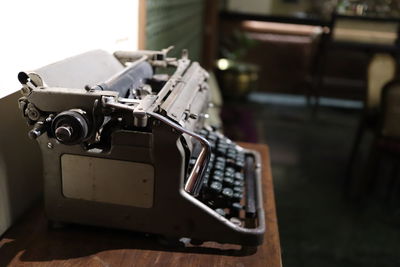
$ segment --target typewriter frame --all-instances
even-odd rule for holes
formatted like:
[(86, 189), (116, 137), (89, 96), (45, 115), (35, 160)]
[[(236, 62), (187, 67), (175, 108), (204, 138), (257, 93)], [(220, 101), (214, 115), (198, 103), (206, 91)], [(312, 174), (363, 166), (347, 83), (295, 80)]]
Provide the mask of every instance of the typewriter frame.
[[(119, 130), (112, 133), (111, 149), (106, 153), (93, 152), (84, 148), (81, 144), (71, 145), (62, 144), (49, 134), (40, 133), (36, 138), (42, 151), (44, 170), (44, 183), (46, 215), (52, 221), (93, 225), (125, 229), (176, 238), (185, 237), (197, 240), (255, 246), (262, 243), (265, 230), (265, 219), (263, 205), (260, 156), (257, 152), (240, 148), (243, 152), (254, 156), (256, 165), (255, 173), (257, 217), (254, 222), (258, 227), (246, 228), (237, 225), (217, 213), (196, 198), (196, 193), (201, 182), (201, 175), (207, 164), (207, 156), (202, 161), (192, 185), (185, 181), (187, 162), (187, 156), (181, 140), (183, 134), (188, 134), (200, 141), (203, 139), (193, 132), (196, 124), (187, 122), (184, 128), (180, 122), (173, 120), (172, 114), (178, 114), (183, 108), (172, 104), (167, 109), (167, 115), (162, 115), (149, 105), (140, 111), (130, 107), (118, 97), (118, 93), (110, 91), (96, 91), (81, 89), (58, 88), (46, 87), (40, 76), (29, 72), (27, 81), (22, 81), (24, 97), (19, 102), (25, 116), (28, 103), (33, 105), (37, 111), (59, 112), (76, 107), (95, 113), (97, 108), (100, 110), (109, 109), (132, 114), (135, 119), (146, 118), (145, 123), (151, 127), (150, 133), (136, 130)], [(61, 157), (66, 154), (149, 164), (154, 167), (154, 196), (152, 208), (144, 208), (78, 199), (67, 198), (63, 195)], [(121, 62), (132, 60), (131, 54), (123, 56)], [(190, 66), (184, 57), (183, 64)], [(203, 146), (207, 151), (207, 140)], [(40, 126), (34, 125), (40, 131)], [(205, 107), (199, 107), (199, 111)]]

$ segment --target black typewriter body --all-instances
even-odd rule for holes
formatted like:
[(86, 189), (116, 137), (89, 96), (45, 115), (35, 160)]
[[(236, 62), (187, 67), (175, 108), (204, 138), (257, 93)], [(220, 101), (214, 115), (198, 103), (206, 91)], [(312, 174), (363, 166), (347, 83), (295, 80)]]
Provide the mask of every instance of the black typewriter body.
[[(177, 238), (187, 238), (198, 241), (212, 241), (250, 246), (256, 246), (262, 243), (265, 230), (264, 212), (262, 203), (260, 157), (256, 152), (242, 148), (211, 127), (207, 125), (207, 111), (209, 104), (208, 74), (195, 62), (190, 62), (185, 52), (180, 59), (166, 57), (168, 50), (156, 51), (116, 52), (113, 57), (122, 67), (118, 73), (106, 80), (80, 88), (68, 88), (46, 85), (46, 78), (35, 72), (19, 74), (23, 96), (19, 101), (20, 109), (32, 128), (28, 135), (39, 143), (43, 156), (46, 215), (53, 221), (119, 228)], [(175, 68), (173, 75), (159, 73), (162, 68)]]

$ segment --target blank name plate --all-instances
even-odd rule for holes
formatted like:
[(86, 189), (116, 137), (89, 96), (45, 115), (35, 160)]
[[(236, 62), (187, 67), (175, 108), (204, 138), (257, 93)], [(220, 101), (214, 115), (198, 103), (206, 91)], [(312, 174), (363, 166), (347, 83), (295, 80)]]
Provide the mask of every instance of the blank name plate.
[(92, 157), (76, 155), (64, 154), (61, 158), (63, 195), (68, 198), (124, 205), (143, 208), (151, 208), (153, 205), (154, 171), (153, 166), (149, 164)]

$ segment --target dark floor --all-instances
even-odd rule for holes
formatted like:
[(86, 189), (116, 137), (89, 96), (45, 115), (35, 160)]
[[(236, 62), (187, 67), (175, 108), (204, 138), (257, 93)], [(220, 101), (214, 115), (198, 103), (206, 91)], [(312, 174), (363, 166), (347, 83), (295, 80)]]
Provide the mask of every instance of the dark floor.
[[(226, 105), (227, 109), (239, 114), (242, 110), (243, 117), (237, 116), (239, 125), (243, 119), (247, 125), (250, 116), (255, 120), (253, 128), (244, 133), (237, 134), (232, 138), (253, 141), (256, 135), (259, 142), (268, 144), (270, 149), (282, 251), (283, 265), (287, 267), (311, 266), (400, 266), (400, 223), (398, 212), (385, 209), (381, 202), (369, 197), (360, 201), (344, 197), (343, 184), (349, 155), (361, 109), (319, 107), (318, 116), (313, 117), (308, 107), (298, 103), (291, 106), (290, 99), (283, 104), (278, 101), (274, 103), (253, 103)], [(365, 162), (362, 157), (368, 150), (368, 135), (360, 152), (357, 168), (361, 168)], [(228, 120), (228, 125), (233, 122)]]

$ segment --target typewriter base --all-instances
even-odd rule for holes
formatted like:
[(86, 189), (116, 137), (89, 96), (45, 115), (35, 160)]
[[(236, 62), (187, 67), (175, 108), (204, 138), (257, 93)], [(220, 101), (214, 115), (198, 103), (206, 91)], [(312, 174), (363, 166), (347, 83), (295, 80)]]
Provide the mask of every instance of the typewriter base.
[[(214, 252), (213, 249), (220, 249), (220, 252), (229, 251), (228, 255), (229, 254), (233, 254), (237, 256), (246, 256), (255, 254), (257, 252), (258, 246), (250, 246), (230, 244), (219, 244), (215, 242), (193, 239), (185, 238), (169, 237), (160, 235), (143, 233), (131, 231), (130, 232), (131, 235), (135, 236), (134, 238), (140, 237), (144, 237), (152, 241), (159, 246), (167, 250), (189, 250), (195, 247), (200, 248), (198, 247), (204, 248), (211, 249), (212, 253)], [(85, 226), (77, 224), (66, 223), (47, 219), (47, 224), (50, 231), (68, 231), (77, 229)]]
[[(261, 168), (255, 169), (258, 200), (256, 206), (256, 213), (257, 227), (240, 227), (229, 221), (183, 190), (182, 186), (185, 175), (182, 169), (184, 163), (185, 153), (183, 148), (178, 141), (181, 134), (171, 130), (170, 126), (165, 124), (156, 124), (151, 134), (132, 131), (114, 131), (110, 153), (93, 153), (82, 149), (79, 145), (68, 146), (52, 142), (47, 136), (43, 135), (37, 139), (41, 147), (45, 169), (44, 181), (45, 193), (45, 204), (47, 217), (51, 220), (61, 222), (114, 228), (181, 238), (195, 238), (201, 240), (223, 243), (256, 246), (262, 243), (265, 226), (261, 190)], [(114, 181), (114, 184), (101, 184), (103, 188), (98, 188), (98, 183), (102, 178), (96, 175), (97, 168), (92, 174), (88, 169), (92, 169), (98, 165), (95, 160), (109, 166), (106, 162), (123, 162), (146, 168), (150, 165), (154, 165), (154, 177), (147, 179), (146, 185), (154, 181), (152, 203), (144, 199), (135, 198), (132, 205), (126, 205), (129, 201), (131, 194), (125, 190), (120, 190), (120, 179), (125, 179), (126, 169), (133, 173), (139, 173), (125, 167), (106, 177), (107, 182)], [(75, 161), (76, 170), (69, 178), (79, 174), (82, 179), (70, 183), (78, 191), (89, 192), (88, 198), (82, 198), (80, 192), (73, 194), (73, 190), (65, 191), (65, 173), (63, 169), (63, 158), (71, 156), (80, 158), (93, 158), (86, 167)], [(109, 201), (103, 196), (99, 197), (100, 192), (112, 192)], [(254, 152), (257, 165), (261, 165), (259, 154)], [(90, 185), (86, 187), (85, 176), (91, 176)], [(99, 189), (91, 191), (85, 189), (91, 185)], [(126, 192), (119, 197), (115, 192)], [(132, 191), (132, 194), (140, 194), (141, 192)], [(72, 194), (74, 198), (67, 196)], [(144, 141), (139, 143), (132, 142)]]
[(262, 175), (266, 224), (266, 230), (263, 244), (258, 247), (256, 253), (246, 257), (238, 257), (237, 252), (229, 250), (230, 245), (222, 245), (210, 242), (205, 243), (213, 248), (190, 247), (183, 250), (179, 248), (164, 248), (155, 240), (129, 232), (112, 229), (80, 226), (76, 226), (49, 232), (42, 205), (38, 206), (26, 215), (0, 239), (0, 266), (52, 266), (56, 265), (75, 266), (97, 266), (101, 265), (136, 266), (237, 266), (281, 267), (281, 255), (272, 179), (270, 170), (268, 149), (265, 145), (245, 144), (239, 144), (247, 148), (256, 150), (261, 154), (263, 167)]

